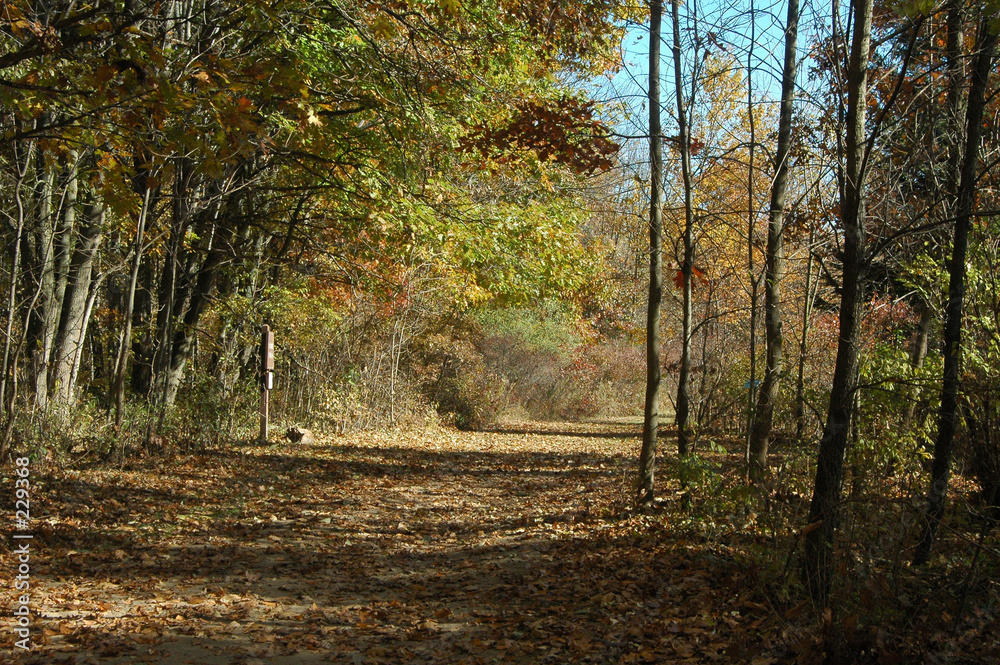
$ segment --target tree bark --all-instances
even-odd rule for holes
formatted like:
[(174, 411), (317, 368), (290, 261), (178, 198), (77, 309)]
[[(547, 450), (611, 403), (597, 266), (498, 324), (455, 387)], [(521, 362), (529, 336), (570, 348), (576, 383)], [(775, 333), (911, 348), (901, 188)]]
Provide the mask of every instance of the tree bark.
[(750, 281), (750, 315), (749, 374), (747, 401), (747, 420), (746, 424), (747, 462), (751, 459), (752, 450), (751, 445), (754, 419), (756, 415), (754, 406), (757, 388), (757, 327), (759, 288), (754, 257), (754, 241), (756, 225), (755, 184), (755, 172), (756, 126), (753, 105), (753, 76), (752, 59), (756, 37), (756, 20), (754, 2), (752, 0), (749, 7), (750, 29), (749, 39), (751, 46), (747, 50), (747, 107), (749, 126), (748, 171), (747, 192), (748, 196), (747, 245), (748, 273)]
[[(24, 230), (27, 213), (22, 193), (24, 180), (29, 170), (36, 145), (32, 141), (27, 148), (23, 168), (18, 164), (16, 181), (14, 185), (14, 195), (16, 211), (16, 232), (13, 247), (7, 307), (7, 316), (2, 363), (0, 363), (0, 409), (7, 408), (7, 418), (13, 420), (13, 409), (8, 407), (7, 391), (13, 397), (14, 387), (8, 387), (8, 374), (17, 374), (11, 358), (11, 352), (13, 336), (13, 322), (16, 314), (17, 286), (19, 277)], [(1, 451), (6, 453), (6, 436)], [(13, 404), (13, 398), (9, 403)]]
[(66, 181), (61, 208), (62, 225), (57, 231), (56, 244), (54, 257), (55, 261), (55, 298), (57, 313), (52, 331), (53, 341), (57, 332), (69, 276), (74, 246), (74, 234), (76, 230), (79, 194), (79, 154), (74, 150), (70, 155), (70, 163), (67, 169)]
[(152, 402), (159, 405), (168, 404), (167, 397), (169, 390), (168, 373), (172, 358), (172, 345), (175, 317), (180, 316), (186, 296), (181, 284), (184, 239), (190, 226), (190, 212), (189, 199), (191, 187), (192, 167), (189, 159), (181, 157), (176, 160), (171, 216), (171, 232), (157, 290), (157, 306), (155, 326), (156, 334), (152, 359), (152, 376), (151, 380)]
[(132, 327), (139, 332), (132, 348), (133, 363), (130, 378), (130, 387), (134, 394), (148, 397), (151, 393), (153, 380), (153, 361), (155, 353), (155, 332), (152, 327), (153, 317), (154, 274), (157, 268), (147, 260), (142, 262), (139, 267), (139, 281), (142, 286), (135, 295)]
[(180, 325), (176, 327), (170, 348), (169, 363), (166, 370), (163, 404), (170, 407), (175, 401), (180, 384), (183, 379), (185, 367), (192, 353), (196, 327), (212, 295), (224, 257), (223, 251), (217, 249), (210, 252), (198, 274), (191, 293), (190, 302)]
[(55, 363), (57, 351), (57, 337), (64, 307), (73, 254), (78, 212), (80, 155), (75, 151), (71, 151), (59, 204), (51, 212), (51, 221), (43, 227), (42, 241), (48, 244), (48, 252), (51, 269), (41, 274), (40, 306), (41, 324), (37, 345), (40, 349), (40, 355), (36, 356), (35, 365), (38, 372), (35, 378), (35, 400), (39, 406), (48, 406), (55, 386)]
[(791, 144), (792, 119), (797, 61), (798, 0), (788, 0), (778, 141), (775, 159), (776, 170), (772, 186), (769, 217), (765, 283), (765, 322), (767, 366), (758, 399), (750, 437), (750, 463), (749, 474), (752, 481), (759, 481), (766, 472), (767, 458), (783, 360), (782, 338), (781, 284), (784, 271), (784, 226), (789, 155)]
[(805, 583), (815, 601), (825, 607), (828, 599), (832, 575), (834, 538), (839, 519), (843, 479), (844, 456), (852, 417), (858, 372), (860, 332), (869, 259), (866, 246), (864, 180), (865, 121), (867, 97), (867, 80), (873, 0), (857, 0), (854, 4), (852, 44), (847, 76), (848, 103), (845, 144), (846, 162), (843, 197), (841, 203), (841, 222), (844, 234), (843, 255), (843, 275), (838, 346), (827, 417), (819, 447), (814, 491), (810, 507), (809, 523), (819, 525), (806, 534), (804, 548), (804, 567)]
[(681, 267), (683, 282), (682, 327), (682, 350), (679, 370), (675, 420), (678, 432), (678, 455), (685, 456), (690, 451), (693, 435), (689, 422), (691, 400), (689, 381), (690, 373), (693, 308), (692, 301), (692, 282), (694, 247), (694, 224), (693, 191), (690, 157), (690, 138), (683, 93), (679, 9), (680, 0), (672, 0), (673, 45), (672, 49), (679, 136), (679, 145), (684, 195), (684, 208), (685, 220), (683, 236), (683, 259)]
[(808, 251), (807, 271), (802, 316), (802, 327), (799, 342), (798, 375), (797, 373), (795, 410), (796, 424), (796, 439), (801, 440), (805, 427), (805, 406), (804, 373), (809, 329), (817, 281), (813, 278), (813, 246), (815, 238), (815, 230), (811, 230)]
[[(927, 355), (930, 329), (933, 318), (933, 311), (929, 303), (920, 298), (919, 305), (921, 317), (911, 350), (910, 359), (910, 364), (915, 374), (923, 367)], [(918, 401), (920, 397), (920, 385), (915, 383), (909, 388), (907, 409), (903, 419), (902, 432), (909, 432), (912, 427)]]
[(151, 206), (152, 192), (147, 183), (145, 190), (143, 202), (137, 223), (133, 262), (125, 304), (125, 312), (123, 317), (124, 329), (122, 333), (115, 369), (114, 381), (115, 423), (116, 428), (120, 428), (123, 420), (125, 384), (125, 377), (132, 345), (131, 337), (135, 302), (135, 297), (142, 257), (142, 250), (147, 217)]
[(48, 367), (59, 313), (55, 290), (56, 283), (54, 253), (55, 249), (55, 233), (53, 203), (55, 183), (55, 171), (45, 158), (45, 152), (40, 149), (37, 161), (39, 179), (36, 198), (38, 217), (33, 240), (31, 289), (37, 291), (37, 302), (29, 313), (29, 324), (27, 332), (29, 379), (36, 406), (44, 408), (48, 400)]
[(654, 471), (659, 422), (659, 397), (661, 376), (659, 328), (662, 293), (662, 213), (663, 197), (662, 174), (663, 170), (662, 147), (662, 133), (660, 119), (660, 50), (662, 7), (661, 0), (650, 0), (649, 108), (650, 162), (651, 175), (649, 237), (650, 242), (649, 281), (646, 333), (646, 367), (647, 371), (642, 442), (637, 483), (637, 503), (642, 506), (652, 503), (654, 496)]
[(952, 256), (949, 265), (949, 286), (943, 342), (944, 368), (938, 429), (932, 465), (932, 482), (928, 495), (927, 520), (914, 556), (914, 564), (921, 565), (929, 560), (939, 525), (943, 517), (949, 481), (953, 441), (958, 422), (957, 414), (962, 342), (962, 312), (964, 303), (966, 258), (971, 219), (976, 207), (976, 183), (987, 89), (997, 44), (997, 35), (990, 28), (990, 17), (986, 16), (980, 23), (977, 41), (978, 48), (968, 97), (966, 123), (966, 143), (956, 204), (956, 219)]
[[(84, 343), (94, 307), (100, 293), (101, 287), (108, 273), (99, 273), (92, 280), (85, 306), (82, 327), (80, 334), (81, 343), (77, 346), (71, 368), (70, 385), (75, 388), (78, 384), (78, 378), (83, 356)], [(97, 378), (98, 365), (95, 359), (93, 340), (91, 340), (91, 383)]]
[(70, 407), (74, 400), (74, 365), (78, 362), (84, 341), (86, 326), (87, 304), (93, 276), (93, 265), (102, 236), (104, 217), (103, 205), (99, 202), (91, 201), (85, 205), (83, 217), (69, 269), (66, 288), (56, 340), (52, 372), (53, 398), (58, 408), (64, 411)]

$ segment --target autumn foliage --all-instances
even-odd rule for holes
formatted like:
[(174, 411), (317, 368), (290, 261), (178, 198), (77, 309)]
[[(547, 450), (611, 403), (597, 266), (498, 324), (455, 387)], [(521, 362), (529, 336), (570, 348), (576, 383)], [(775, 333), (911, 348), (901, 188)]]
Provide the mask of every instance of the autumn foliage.
[[(648, 6), (603, 0), (488, 0), (95, 2), (8, 0), (0, 8), (0, 472), (7, 488), (11, 457), (31, 460), (36, 586), (33, 663), (99, 657), (168, 662), (231, 657), (248, 663), (282, 657), (350, 662), (828, 663), (997, 662), (1000, 345), (996, 1), (873, 3), (868, 61), (849, 57), (866, 42), (845, 6), (813, 7), (820, 28), (802, 26), (799, 69), (784, 116), (768, 81), (784, 29), (762, 30), (765, 13), (720, 4), (668, 3), (677, 16), (676, 69), (664, 67), (662, 112), (663, 204), (659, 227), (651, 219), (647, 91), (611, 90), (637, 77), (621, 44), (642, 32)], [(646, 434), (658, 454), (655, 500), (633, 505), (646, 340), (661, 339), (659, 424)], [(784, 336), (766, 448), (747, 466), (766, 359), (764, 335)], [(257, 443), (261, 379), (257, 344), (263, 323), (276, 332), (270, 439)], [(645, 311), (654, 246), (661, 249), (665, 287), (651, 329)], [(787, 194), (779, 215), (770, 193), (780, 167), (787, 170)], [(280, 434), (296, 426), (316, 431), (315, 443), (285, 443)], [(684, 412), (682, 457), (671, 446), (675, 410)], [(931, 524), (927, 560), (913, 559)], [(828, 480), (823, 506), (809, 499)], [(792, 135), (777, 151), (780, 125)]]

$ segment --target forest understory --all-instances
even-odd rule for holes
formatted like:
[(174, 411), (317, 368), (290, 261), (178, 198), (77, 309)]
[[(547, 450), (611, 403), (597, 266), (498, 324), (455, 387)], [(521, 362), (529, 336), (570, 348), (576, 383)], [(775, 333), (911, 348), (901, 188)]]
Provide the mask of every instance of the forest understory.
[[(640, 427), (618, 420), (586, 423), (509, 423), (491, 432), (462, 432), (447, 428), (318, 436), (315, 444), (228, 444), (190, 454), (151, 455), (116, 467), (68, 461), (32, 467), (31, 651), (0, 653), (0, 660), (30, 663), (660, 663), (995, 663), (1000, 661), (1000, 593), (996, 529), (979, 539), (974, 522), (943, 533), (938, 558), (921, 569), (865, 557), (866, 535), (844, 524), (846, 546), (830, 611), (815, 611), (798, 582), (800, 535), (809, 503), (787, 478), (778, 491), (745, 489), (741, 441), (713, 443), (686, 472), (689, 492), (680, 492), (676, 458), (665, 454), (658, 472), (662, 489), (656, 510), (638, 514), (631, 506)], [(17, 602), (11, 584), (0, 595), (4, 608)], [(776, 473), (794, 464), (778, 447)], [(16, 568), (12, 552), (4, 552), (4, 570)], [(13, 619), (6, 612), (3, 632), (13, 634)], [(660, 432), (664, 449), (673, 441)]]

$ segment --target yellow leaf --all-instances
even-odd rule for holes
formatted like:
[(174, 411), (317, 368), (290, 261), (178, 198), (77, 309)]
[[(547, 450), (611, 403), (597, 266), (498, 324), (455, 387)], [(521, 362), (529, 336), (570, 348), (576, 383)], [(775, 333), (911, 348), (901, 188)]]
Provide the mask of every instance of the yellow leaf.
[(462, 8), (460, 0), (438, 0), (438, 5), (442, 13), (454, 17), (459, 16)]
[(372, 27), (372, 31), (377, 38), (385, 40), (390, 39), (396, 34), (396, 29), (394, 23), (387, 17), (382, 15), (377, 18)]

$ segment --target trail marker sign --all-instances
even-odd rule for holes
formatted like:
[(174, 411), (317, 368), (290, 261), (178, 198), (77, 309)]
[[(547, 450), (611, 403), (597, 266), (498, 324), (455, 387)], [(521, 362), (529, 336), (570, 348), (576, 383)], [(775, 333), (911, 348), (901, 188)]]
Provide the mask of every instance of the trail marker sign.
[(273, 389), (274, 383), (274, 334), (266, 323), (261, 327), (260, 356), (260, 372), (261, 388), (260, 411), (260, 432), (259, 439), (262, 444), (268, 441), (269, 391)]

